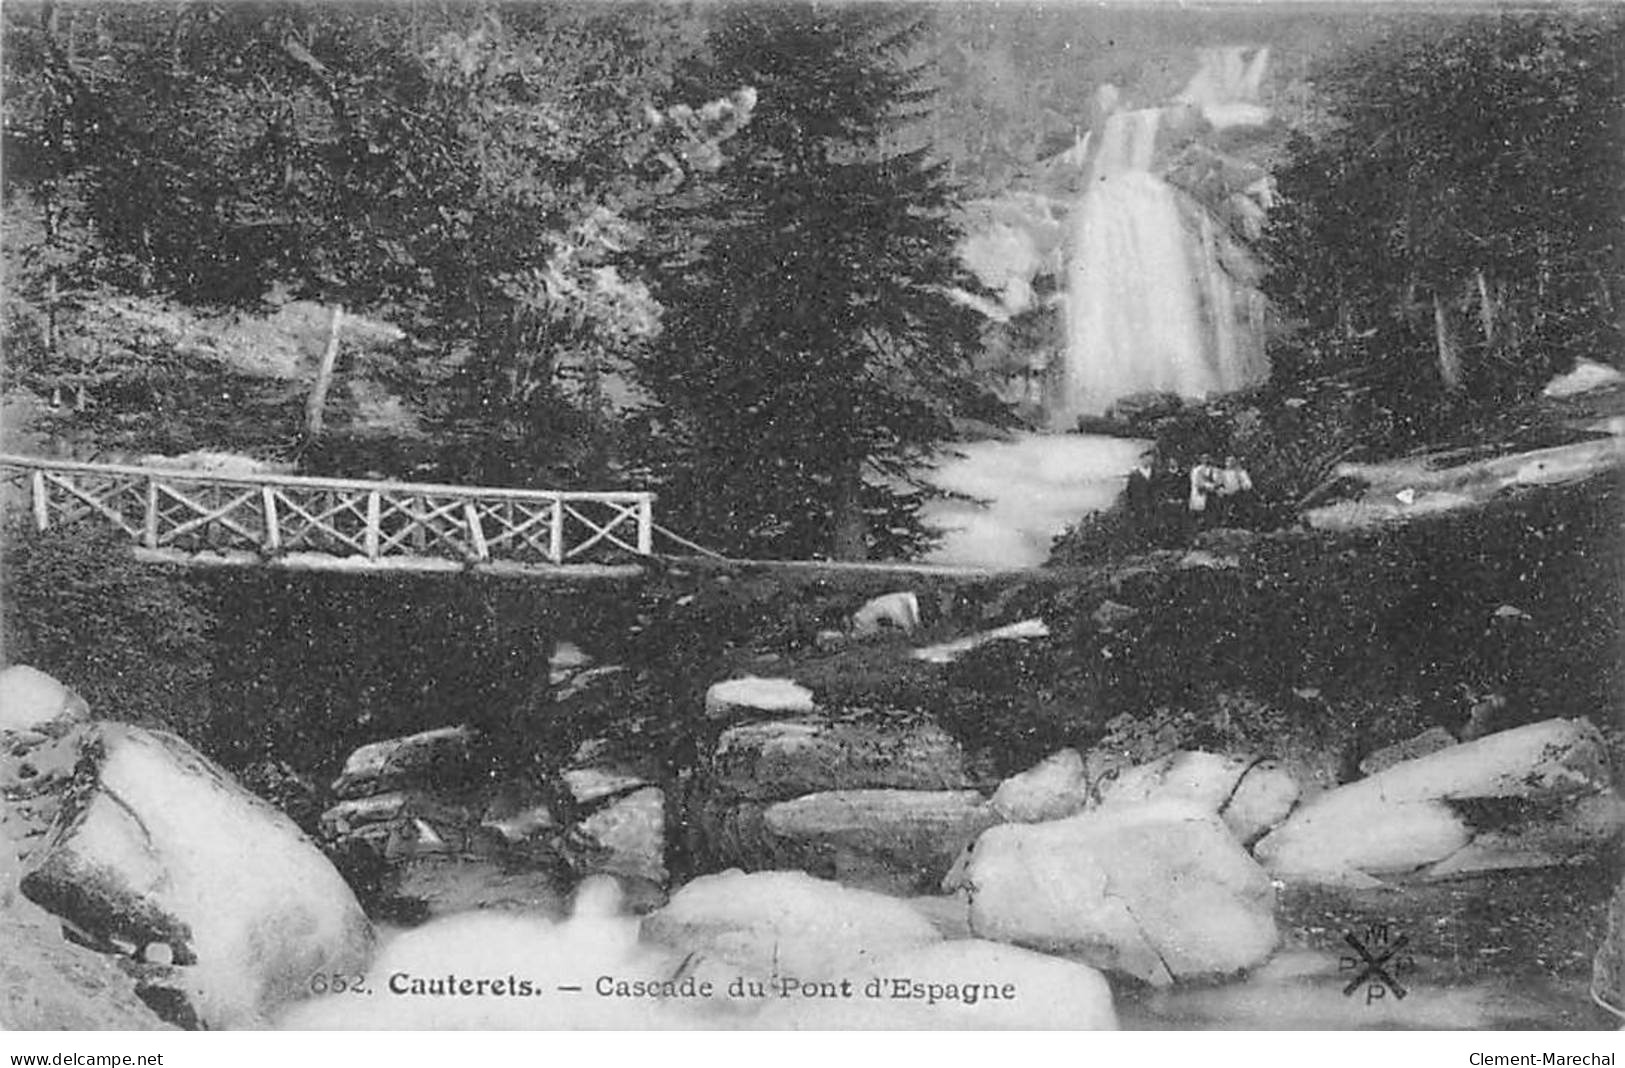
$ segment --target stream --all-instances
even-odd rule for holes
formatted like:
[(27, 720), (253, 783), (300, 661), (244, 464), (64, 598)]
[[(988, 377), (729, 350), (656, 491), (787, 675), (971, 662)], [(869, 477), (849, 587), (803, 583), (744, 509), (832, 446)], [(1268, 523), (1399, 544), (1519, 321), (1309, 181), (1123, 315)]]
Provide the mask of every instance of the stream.
[[(1239, 982), (1117, 992), (1121, 1026), (1130, 1029), (1261, 1029), (1268, 1030), (1459, 1029), (1567, 1030), (1614, 1029), (1620, 1022), (1594, 1004), (1589, 993), (1592, 956), (1601, 940), (1612, 879), (1603, 865), (1502, 873), (1452, 881), (1364, 890), (1294, 887), (1281, 890), (1277, 910), (1284, 945), (1269, 962)], [(1350, 936), (1364, 948), (1366, 957), (1345, 939)]]

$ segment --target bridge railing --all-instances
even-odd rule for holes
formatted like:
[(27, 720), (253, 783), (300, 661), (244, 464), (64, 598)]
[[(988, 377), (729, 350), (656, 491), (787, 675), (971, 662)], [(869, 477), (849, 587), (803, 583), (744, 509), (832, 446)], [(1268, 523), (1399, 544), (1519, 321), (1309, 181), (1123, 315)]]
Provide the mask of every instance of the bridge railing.
[(146, 549), (186, 554), (245, 551), (271, 557), (292, 553), (312, 553), (384, 562), (394, 559), (431, 557), (475, 564), (497, 561), (555, 565), (597, 563), (626, 554), (649, 555), (653, 540), (652, 493), (545, 491), (107, 465), (0, 454), (0, 479), (26, 493), (35, 527), (42, 530), (89, 517), (111, 523)]

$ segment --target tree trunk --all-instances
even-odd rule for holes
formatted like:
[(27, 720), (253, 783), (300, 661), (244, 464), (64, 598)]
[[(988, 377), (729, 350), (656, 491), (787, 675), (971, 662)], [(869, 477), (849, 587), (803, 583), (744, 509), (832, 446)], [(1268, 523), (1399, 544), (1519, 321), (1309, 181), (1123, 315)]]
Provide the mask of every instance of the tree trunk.
[(333, 376), (339, 349), (340, 332), (343, 315), (343, 306), (335, 304), (332, 310), (327, 342), (319, 364), (314, 384), (307, 403), (306, 412), (306, 435), (312, 439), (320, 437), (324, 431), (323, 418), (326, 400)]
[(861, 502), (862, 478), (859, 464), (855, 463), (838, 477), (834, 505), (832, 541), (832, 555), (837, 560), (860, 561), (868, 558), (868, 530)]
[[(58, 318), (60, 302), (59, 268), (53, 255), (49, 261), (46, 289), (44, 339), (44, 344), (50, 366), (55, 370), (57, 366), (58, 346)], [(44, 196), (43, 205), (47, 247), (54, 252), (57, 241), (56, 213), (54, 199), (49, 191)]]
[(1522, 359), (1519, 315), (1521, 309), (1517, 290), (1513, 285), (1490, 278), (1482, 268), (1476, 270), (1470, 299), (1477, 297), (1480, 329), (1483, 336), (1485, 351), (1491, 359), (1510, 365), (1517, 365)]
[(1453, 312), (1439, 292), (1434, 291), (1433, 302), (1438, 365), (1441, 382), (1448, 392), (1459, 392), (1464, 386), (1464, 375), (1459, 340), (1453, 318)]
[(1475, 271), (1475, 281), (1479, 307), (1480, 326), (1486, 346), (1493, 346), (1496, 335), (1496, 322), (1498, 311), (1493, 291), (1482, 269)]

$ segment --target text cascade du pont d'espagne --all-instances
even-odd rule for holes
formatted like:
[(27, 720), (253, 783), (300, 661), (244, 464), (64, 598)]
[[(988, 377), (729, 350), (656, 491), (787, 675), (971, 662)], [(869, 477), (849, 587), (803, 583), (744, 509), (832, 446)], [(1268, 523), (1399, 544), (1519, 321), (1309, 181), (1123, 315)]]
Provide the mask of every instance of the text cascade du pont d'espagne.
[[(664, 980), (621, 978), (603, 974), (589, 987), (591, 993), (603, 998), (694, 999), (918, 1000), (928, 1004), (955, 1002), (971, 1006), (980, 1002), (1014, 1001), (1018, 996), (1016, 983), (929, 982), (909, 977), (871, 977), (856, 981), (850, 978), (813, 981), (784, 976), (762, 979), (736, 977), (725, 984), (690, 977)], [(401, 972), (390, 975), (387, 984), (390, 994), (412, 997), (535, 997), (554, 992), (583, 993), (581, 986), (552, 986), (517, 977), (474, 979), (452, 975), (430, 977)]]

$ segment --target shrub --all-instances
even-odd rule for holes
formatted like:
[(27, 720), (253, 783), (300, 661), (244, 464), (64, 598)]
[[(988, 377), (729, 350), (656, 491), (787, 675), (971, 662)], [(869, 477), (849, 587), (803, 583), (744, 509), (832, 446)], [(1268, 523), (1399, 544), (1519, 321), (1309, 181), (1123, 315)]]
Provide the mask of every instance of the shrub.
[(6, 663), (32, 665), (81, 693), (97, 716), (168, 728), (195, 740), (208, 734), (213, 709), (208, 691), (212, 673), (211, 633), (215, 622), (205, 595), (181, 569), (137, 561), (126, 538), (101, 522), (86, 522), (39, 532), (16, 516), (5, 528), (4, 590), (0, 602), (0, 638)]
[(358, 744), (413, 731), (466, 722), (483, 729), (498, 765), (529, 761), (548, 741), (546, 712), (553, 586), (472, 575), (434, 576), (356, 575), (252, 569), (186, 568), (138, 561), (123, 535), (96, 521), (38, 533), (21, 521), (8, 525), (0, 629), (5, 662), (31, 664), (81, 692), (97, 716), (174, 730), (235, 771), (286, 763), (304, 773), (327, 774)]
[(463, 723), (478, 727), (491, 743), (494, 762), (508, 766), (529, 762), (546, 739), (552, 586), (476, 575), (352, 574), (251, 569), (210, 571), (204, 578), (219, 617), (214, 636), (216, 695), (221, 708), (231, 710), (211, 740), (221, 759), (235, 766), (270, 759), (286, 760), (303, 771), (327, 774), (357, 745), (410, 732)]

